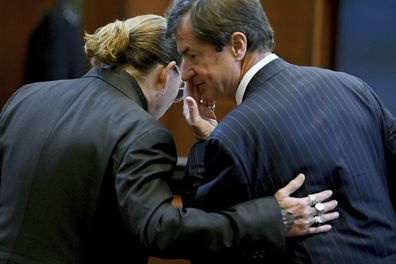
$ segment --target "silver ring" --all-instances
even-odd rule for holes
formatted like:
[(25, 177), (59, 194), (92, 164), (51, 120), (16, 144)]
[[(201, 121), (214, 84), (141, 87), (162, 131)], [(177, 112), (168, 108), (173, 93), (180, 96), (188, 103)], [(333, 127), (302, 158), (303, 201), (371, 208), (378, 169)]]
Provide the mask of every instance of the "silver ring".
[(317, 204), (317, 201), (314, 195), (310, 194), (306, 197), (308, 197), (308, 204), (309, 206), (313, 206)]
[(320, 203), (316, 203), (315, 206), (314, 205), (316, 211), (318, 215), (321, 215), (325, 210), (325, 206), (324, 204), (319, 202)]
[(214, 102), (213, 106), (208, 106), (210, 105), (206, 106), (209, 107), (207, 108), (213, 111), (215, 111), (216, 106)]
[(318, 216), (314, 216), (312, 219), (312, 224), (310, 225), (316, 225), (320, 226), (323, 222), (323, 220), (320, 215), (316, 215)]

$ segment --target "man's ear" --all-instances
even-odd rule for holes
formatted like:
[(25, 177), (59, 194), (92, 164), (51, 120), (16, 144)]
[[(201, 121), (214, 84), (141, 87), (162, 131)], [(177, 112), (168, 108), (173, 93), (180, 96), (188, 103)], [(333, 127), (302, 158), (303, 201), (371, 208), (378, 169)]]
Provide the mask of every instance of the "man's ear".
[(163, 88), (168, 80), (168, 77), (171, 70), (175, 67), (176, 67), (176, 62), (174, 61), (171, 62), (167, 64), (162, 66), (159, 77), (159, 81), (162, 87), (163, 85)]
[(246, 35), (240, 32), (234, 32), (231, 36), (231, 40), (232, 50), (234, 57), (238, 60), (242, 60), (245, 56), (247, 49), (247, 40)]

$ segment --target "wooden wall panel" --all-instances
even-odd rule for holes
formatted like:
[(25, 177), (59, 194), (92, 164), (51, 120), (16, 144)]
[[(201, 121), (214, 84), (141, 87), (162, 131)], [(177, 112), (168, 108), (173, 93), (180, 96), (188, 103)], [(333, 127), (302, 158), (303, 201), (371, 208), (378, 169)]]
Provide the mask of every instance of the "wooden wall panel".
[(86, 31), (92, 33), (98, 28), (112, 22), (117, 19), (121, 20), (125, 18), (125, 8), (126, 0), (80, 0), (83, 1), (82, 24), (82, 31)]
[(290, 62), (305, 65), (309, 65), (311, 60), (313, 25), (312, 23), (314, 14), (314, 0), (301, 0), (297, 1), (289, 0), (262, 0), (262, 4), (269, 19), (275, 33), (275, 48), (274, 52), (279, 56)]
[(333, 67), (333, 61), (335, 30), (337, 0), (301, 0), (297, 1), (291, 0), (261, 0), (262, 4), (268, 16), (275, 33), (275, 42), (276, 44), (274, 52), (291, 63), (329, 68)]
[(1, 108), (9, 97), (22, 83), (25, 70), (27, 47), (31, 33), (36, 27), (41, 20), (43, 14), (52, 7), (52, 1), (49, 0), (33, 1), (14, 0), (16, 1), (2, 1), (0, 15), (0, 40), (0, 58), (2, 59), (2, 63), (0, 63), (0, 106)]
[(170, 0), (144, 0), (146, 1), (138, 0), (125, 0), (127, 1), (125, 11), (125, 15), (129, 16), (133, 16), (145, 14), (153, 14), (164, 15), (170, 2)]

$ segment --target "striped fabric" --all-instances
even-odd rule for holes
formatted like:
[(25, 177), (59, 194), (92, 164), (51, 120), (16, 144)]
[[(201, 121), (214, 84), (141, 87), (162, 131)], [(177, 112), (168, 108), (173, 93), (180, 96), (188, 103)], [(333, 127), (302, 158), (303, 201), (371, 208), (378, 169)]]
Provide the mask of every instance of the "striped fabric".
[[(276, 59), (259, 71), (248, 85), (243, 102), (223, 119), (207, 141), (196, 143), (190, 153), (188, 171), (191, 177), (203, 180), (202, 186), (197, 190), (195, 205), (208, 210), (217, 210), (224, 209), (235, 203), (261, 196), (272, 195), (299, 173), (305, 173), (306, 181), (302, 188), (296, 192), (295, 196), (302, 196), (327, 189), (333, 190), (333, 196), (339, 203), (340, 219), (333, 222), (333, 230), (329, 233), (288, 240), (286, 247), (288, 263), (327, 263), (331, 264), (382, 263), (396, 263), (396, 216), (393, 202), (395, 190), (396, 144), (396, 120), (383, 106), (367, 84), (357, 78), (347, 74), (317, 68), (296, 66), (288, 63), (280, 59)], [(264, 263), (270, 263), (268, 259)]]

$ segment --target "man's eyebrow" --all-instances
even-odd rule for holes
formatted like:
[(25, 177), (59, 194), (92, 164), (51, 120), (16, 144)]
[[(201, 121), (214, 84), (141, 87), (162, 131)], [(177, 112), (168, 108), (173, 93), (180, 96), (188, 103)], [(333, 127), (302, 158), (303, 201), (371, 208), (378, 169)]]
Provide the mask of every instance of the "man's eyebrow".
[(189, 53), (190, 52), (190, 48), (188, 47), (187, 47), (180, 52), (182, 54), (180, 55), (185, 55)]

